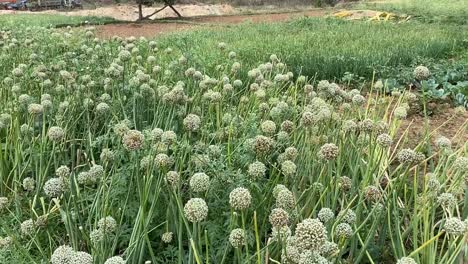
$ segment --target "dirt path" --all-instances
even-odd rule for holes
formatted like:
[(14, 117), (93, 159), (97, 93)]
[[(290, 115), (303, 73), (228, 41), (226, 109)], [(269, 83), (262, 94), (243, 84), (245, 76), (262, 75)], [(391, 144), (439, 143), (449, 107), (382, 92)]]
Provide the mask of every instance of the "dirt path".
[(235, 15), (223, 16), (217, 16), (195, 17), (187, 19), (183, 22), (167, 22), (169, 21), (159, 22), (155, 21), (144, 23), (109, 24), (109, 25), (96, 26), (98, 36), (104, 38), (109, 38), (113, 36), (129, 37), (131, 36), (138, 37), (142, 36), (147, 37), (153, 37), (160, 34), (183, 30), (193, 29), (197, 27), (215, 26), (222, 25), (237, 24), (247, 22), (257, 23), (283, 21), (298, 17), (306, 16), (311, 17), (325, 16), (330, 12), (321, 8), (312, 10), (297, 12), (270, 14)]

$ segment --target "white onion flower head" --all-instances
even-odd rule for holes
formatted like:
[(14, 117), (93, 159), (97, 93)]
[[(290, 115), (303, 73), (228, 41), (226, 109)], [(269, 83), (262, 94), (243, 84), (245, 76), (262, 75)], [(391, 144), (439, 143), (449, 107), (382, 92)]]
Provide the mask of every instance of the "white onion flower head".
[(340, 211), (337, 218), (340, 219), (341, 222), (347, 223), (351, 225), (355, 223), (356, 219), (356, 215), (354, 211), (350, 209), (345, 209), (347, 210)]
[(293, 193), (289, 190), (286, 189), (279, 192), (276, 198), (276, 206), (277, 208), (281, 208), (286, 210), (290, 210), (294, 208), (295, 206), (295, 198)]
[(111, 233), (115, 231), (117, 227), (117, 223), (115, 219), (114, 218), (110, 216), (105, 216), (107, 217), (101, 218), (98, 222), (98, 228), (104, 232), (105, 233)]
[(339, 153), (339, 149), (335, 144), (331, 143), (326, 143), (328, 144), (324, 144), (320, 149), (318, 153), (319, 158), (326, 160), (331, 160), (335, 159), (338, 155)]
[(289, 222), (289, 215), (284, 209), (278, 208), (274, 208), (276, 209), (273, 209), (269, 216), (269, 221), (274, 228), (282, 228), (280, 227), (288, 226)]
[(269, 120), (266, 120), (268, 121), (264, 121), (261, 125), (261, 128), (262, 132), (268, 135), (272, 135), (275, 134), (277, 127), (276, 129), (276, 125), (273, 121)]
[(9, 201), (7, 197), (0, 197), (0, 211), (6, 208), (7, 208), (7, 207), (9, 203)]
[(205, 201), (201, 198), (192, 198), (185, 204), (184, 209), (184, 213), (186, 217), (189, 221), (194, 223), (203, 221), (207, 217), (208, 213), (208, 207)]
[(451, 140), (443, 136), (441, 136), (437, 138), (435, 142), (437, 146), (441, 149), (450, 149), (452, 145), (452, 144)]
[(330, 208), (325, 208), (327, 207), (323, 208), (318, 212), (318, 219), (324, 223), (327, 223), (331, 221), (335, 218), (335, 214), (334, 213)]
[(44, 113), (44, 107), (42, 105), (38, 104), (31, 104), (29, 105), (28, 106), (28, 112), (32, 115), (37, 115), (42, 114), (43, 111)]
[(172, 187), (176, 187), (179, 183), (180, 179), (180, 176), (178, 172), (176, 171), (168, 171), (166, 174), (166, 180)]
[(417, 263), (413, 258), (409, 257), (402, 257), (404, 258), (400, 258), (396, 263), (397, 264), (417, 264)]
[(28, 177), (23, 180), (23, 184), (22, 185), (25, 190), (30, 192), (34, 190), (35, 189), (35, 185), (36, 183), (34, 179), (30, 177)]
[(281, 170), (283, 174), (287, 177), (290, 177), (296, 174), (297, 167), (295, 163), (289, 160), (285, 160), (287, 161), (282, 162), (281, 166)]
[(164, 143), (169, 145), (176, 142), (177, 140), (177, 136), (175, 132), (170, 130), (162, 133), (161, 137), (161, 141)]
[(58, 168), (57, 168), (55, 173), (57, 177), (64, 178), (66, 178), (70, 176), (70, 170), (68, 166), (64, 165), (63, 165)]
[(348, 238), (352, 236), (353, 232), (352, 227), (347, 223), (339, 223), (335, 228), (335, 236), (336, 236), (340, 238)]
[(20, 226), (20, 230), (22, 235), (28, 236), (32, 236), (36, 230), (36, 226), (33, 220), (32, 219), (28, 219), (28, 220), (23, 221)]
[(210, 186), (210, 180), (209, 176), (202, 172), (198, 172), (200, 173), (195, 173), (191, 178), (189, 183), (190, 189), (194, 192), (207, 192)]
[(274, 188), (272, 194), (273, 192), (273, 197), (276, 199), (281, 191), (285, 190), (289, 190), (285, 185), (281, 184), (277, 184)]
[(70, 260), (70, 264), (93, 264), (93, 257), (88, 253), (83, 251), (79, 251), (77, 252), (73, 252), (73, 253)]
[(428, 68), (424, 66), (420, 65), (415, 68), (413, 73), (415, 78), (415, 79), (420, 81), (425, 80), (429, 78), (431, 74)]
[(145, 137), (144, 136), (140, 131), (136, 130), (130, 130), (122, 137), (122, 142), (125, 148), (129, 150), (139, 150), (142, 146), (144, 142)]
[(162, 234), (161, 239), (164, 243), (171, 243), (173, 238), (173, 233), (171, 232), (166, 232)]
[(239, 248), (243, 246), (245, 243), (246, 237), (245, 239), (245, 234), (244, 230), (240, 228), (235, 228), (237, 229), (233, 229), (230, 234), (229, 239), (230, 244), (235, 248)]
[(194, 132), (199, 130), (201, 124), (201, 120), (199, 116), (194, 114), (188, 114), (183, 121), (183, 124), (185, 128), (189, 131)]
[(74, 251), (72, 247), (65, 245), (63, 245), (56, 248), (50, 258), (51, 264), (58, 264), (71, 263), (71, 259), (74, 253)]
[(250, 206), (251, 202), (251, 195), (248, 189), (241, 187), (237, 187), (239, 188), (236, 188), (232, 191), (231, 192), (229, 196), (229, 202), (231, 207), (235, 210), (244, 210), (248, 208)]
[(97, 244), (104, 240), (105, 236), (104, 231), (100, 229), (96, 229), (92, 231), (91, 231), (89, 235), (90, 239), (90, 240), (93, 244)]
[(392, 145), (393, 141), (390, 135), (384, 133), (379, 135), (378, 135), (376, 140), (379, 145), (384, 148), (390, 147)]
[(67, 187), (63, 179), (58, 177), (54, 178), (52, 178), (45, 182), (43, 189), (46, 195), (52, 198), (55, 198), (60, 196), (61, 194), (65, 192)]
[(320, 248), (327, 239), (327, 231), (324, 225), (317, 219), (313, 219), (309, 218), (305, 219), (296, 226), (295, 235), (298, 247), (305, 250), (319, 250)]
[(110, 258), (105, 261), (104, 264), (126, 264), (126, 262), (122, 257), (118, 256), (114, 256)]

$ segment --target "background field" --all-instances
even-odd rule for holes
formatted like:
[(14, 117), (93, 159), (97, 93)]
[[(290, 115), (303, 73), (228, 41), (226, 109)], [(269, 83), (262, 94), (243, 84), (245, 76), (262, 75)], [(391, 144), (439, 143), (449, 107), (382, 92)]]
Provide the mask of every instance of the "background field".
[[(468, 263), (467, 235), (468, 223), (468, 156), (468, 46), (467, 1), (407, 0), (340, 2), (337, 6), (290, 15), (248, 15), (244, 13), (295, 11), (304, 4), (327, 5), (326, 1), (213, 1), (206, 2), (239, 5), (232, 16), (159, 20), (131, 23), (104, 16), (73, 16), (43, 12), (0, 15), (0, 218), (0, 263), (48, 263), (61, 245), (73, 246), (66, 252), (70, 257), (80, 250), (91, 254), (95, 264), (120, 264), (124, 262), (104, 262), (114, 256), (122, 257), (132, 264), (150, 260), (154, 263), (265, 263), (268, 256), (272, 263), (317, 264), (319, 259), (288, 234), (300, 234), (298, 226), (303, 225), (307, 242), (319, 241), (320, 246), (327, 244), (332, 250), (313, 248), (328, 260), (320, 263), (449, 264)], [(356, 20), (334, 16), (337, 11), (369, 10), (382, 12)], [(206, 208), (202, 205), (184, 207), (194, 198), (206, 200)], [(199, 221), (193, 221), (193, 212), (203, 212), (207, 207), (209, 212)], [(300, 251), (311, 259), (308, 263), (291, 257)], [(208, 179), (191, 182), (199, 172), (207, 173)], [(311, 227), (303, 223), (306, 218), (319, 218)], [(248, 189), (249, 195), (234, 193), (240, 186)], [(87, 264), (92, 262), (71, 262), (67, 260), (51, 264)], [(285, 210), (281, 217), (272, 217), (274, 209)], [(109, 231), (102, 221), (111, 216)], [(282, 9), (257, 7), (280, 4)]]

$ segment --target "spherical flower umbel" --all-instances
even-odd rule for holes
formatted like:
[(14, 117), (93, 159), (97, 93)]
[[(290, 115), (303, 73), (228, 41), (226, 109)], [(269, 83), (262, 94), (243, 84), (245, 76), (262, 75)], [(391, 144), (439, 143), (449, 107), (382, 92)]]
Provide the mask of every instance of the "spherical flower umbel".
[(281, 208), (287, 210), (294, 208), (295, 204), (295, 199), (294, 195), (290, 190), (286, 189), (284, 189), (279, 192), (276, 198), (276, 206), (277, 208)]
[(71, 256), (70, 263), (73, 264), (93, 264), (93, 257), (88, 253), (83, 251), (79, 251), (77, 252), (73, 252), (73, 254)]
[(102, 115), (108, 113), (110, 109), (110, 107), (107, 103), (103, 102), (99, 103), (96, 107), (96, 111), (97, 113)]
[(281, 165), (281, 170), (283, 174), (287, 177), (293, 176), (296, 173), (297, 167), (295, 163), (289, 160), (285, 160)]
[(210, 184), (210, 180), (209, 176), (204, 173), (200, 172), (201, 173), (195, 173), (191, 178), (189, 183), (190, 189), (194, 192), (206, 192), (209, 188)]
[(158, 168), (168, 168), (172, 166), (174, 162), (173, 158), (164, 153), (159, 153), (161, 154), (157, 154), (154, 159), (155, 165)]
[(104, 238), (105, 236), (103, 230), (99, 229), (94, 229), (96, 230), (91, 231), (89, 235), (90, 239), (90, 240), (93, 244), (97, 244), (101, 242)]
[(35, 188), (35, 180), (33, 178), (29, 177), (28, 177), (23, 180), (23, 189), (27, 191), (33, 191)]
[(338, 245), (335, 243), (330, 241), (326, 241), (321, 247), (319, 251), (321, 255), (325, 256), (329, 256), (333, 255), (339, 251)]
[(371, 185), (372, 186), (367, 186), (364, 190), (364, 196), (367, 201), (374, 202), (378, 201), (381, 197), (381, 193), (379, 189), (375, 186)]
[(431, 74), (428, 68), (424, 66), (420, 65), (415, 68), (413, 73), (415, 78), (415, 79), (420, 81), (425, 80), (429, 78)]
[(298, 247), (305, 250), (319, 250), (322, 245), (327, 239), (327, 231), (324, 225), (317, 219), (313, 219), (309, 218), (305, 219), (296, 226), (295, 235)]
[(126, 264), (126, 262), (122, 257), (118, 256), (113, 256), (115, 257), (112, 257), (108, 259), (103, 263), (105, 264)]
[(340, 219), (341, 222), (344, 222), (350, 224), (350, 225), (355, 223), (356, 219), (356, 215), (354, 211), (350, 209), (345, 209), (347, 210), (340, 211), (337, 218)]
[(57, 177), (66, 178), (70, 176), (70, 168), (69, 170), (68, 166), (63, 165), (58, 168), (57, 168), (55, 173)]
[(278, 208), (274, 208), (276, 209), (273, 209), (269, 216), (269, 221), (274, 228), (280, 228), (288, 225), (289, 223), (289, 215), (284, 209)]
[(192, 198), (185, 204), (184, 209), (184, 213), (186, 217), (190, 222), (194, 222), (194, 223), (202, 221), (207, 217), (208, 213), (208, 207), (205, 201), (201, 198)]
[(166, 232), (162, 234), (161, 239), (164, 243), (171, 243), (173, 237), (173, 233), (171, 232)]
[(365, 97), (359, 94), (357, 94), (352, 97), (352, 102), (357, 105), (361, 105), (365, 103)]
[(177, 135), (174, 131), (170, 131), (170, 130), (162, 133), (161, 138), (161, 142), (162, 142), (169, 145), (177, 141)]
[(413, 149), (405, 148), (407, 149), (402, 149), (397, 155), (397, 159), (398, 159), (400, 163), (413, 163), (415, 159), (416, 155), (415, 151), (411, 150)]
[(457, 217), (451, 217), (445, 220), (444, 229), (448, 235), (459, 236), (463, 235), (466, 230), (465, 227), (465, 223)]
[(0, 211), (6, 208), (7, 208), (7, 207), (9, 203), (9, 201), (7, 197), (0, 197)]
[(239, 248), (243, 246), (245, 243), (245, 234), (244, 230), (240, 228), (235, 228), (237, 229), (232, 230), (229, 237), (229, 241), (231, 245), (235, 248)]
[(33, 103), (33, 104), (28, 105), (28, 112), (33, 115), (38, 115), (42, 113), (44, 109), (44, 108), (41, 104), (37, 104)]
[(60, 196), (64, 192), (65, 192), (67, 186), (66, 185), (63, 179), (58, 177), (56, 178), (52, 178), (47, 181), (45, 183), (43, 188), (46, 195), (52, 198), (55, 198)]
[(274, 188), (272, 193), (274, 198), (276, 199), (277, 198), (279, 193), (284, 190), (289, 190), (285, 185), (281, 184), (277, 184)]
[(113, 161), (115, 156), (113, 151), (110, 149), (106, 148), (101, 151), (100, 158), (103, 163), (108, 162), (109, 162)]
[(450, 209), (455, 207), (457, 203), (457, 200), (453, 194), (449, 193), (441, 193), (437, 198), (437, 203), (446, 209)]
[(56, 126), (52, 126), (54, 127), (50, 127), (47, 134), (50, 140), (53, 141), (59, 141), (63, 138), (65, 134), (64, 130), (60, 127)]
[(235, 210), (244, 210), (248, 208), (250, 206), (251, 202), (251, 195), (248, 189), (241, 187), (237, 187), (239, 188), (236, 188), (232, 191), (231, 192), (229, 196), (229, 202), (231, 207)]
[(253, 178), (261, 178), (265, 176), (266, 172), (266, 167), (263, 163), (259, 161), (255, 161), (248, 166), (248, 175), (252, 177)]
[(277, 240), (278, 238), (281, 240), (288, 238), (291, 236), (291, 230), (288, 226), (285, 226), (281, 227), (273, 227), (272, 230), (271, 237), (273, 241)]
[(401, 106), (395, 108), (394, 113), (395, 117), (399, 119), (405, 119), (407, 116), (407, 109), (405, 107)]
[(436, 145), (441, 149), (450, 149), (452, 144), (451, 140), (443, 136), (439, 136), (435, 141)]
[(274, 141), (272, 138), (260, 135), (259, 135), (255, 137), (253, 144), (253, 148), (255, 152), (259, 155), (263, 155), (269, 153), (272, 149), (274, 146)]
[(455, 170), (466, 174), (468, 170), (468, 157), (459, 157), (454, 161), (453, 165), (453, 169)]
[(188, 114), (183, 121), (184, 127), (189, 131), (194, 132), (199, 130), (201, 122), (201, 120), (199, 116), (194, 114)]
[(404, 258), (400, 258), (397, 262), (396, 264), (417, 264), (417, 263), (413, 258), (409, 257), (402, 257)]
[(174, 171), (170, 171), (166, 173), (166, 180), (172, 187), (176, 187), (178, 184), (180, 180), (180, 176), (178, 172)]
[(98, 221), (98, 228), (104, 232), (105, 233), (111, 233), (115, 231), (117, 227), (117, 223), (115, 219), (113, 217), (109, 216), (102, 218)]
[(385, 133), (383, 133), (378, 136), (376, 140), (378, 144), (382, 147), (386, 148), (391, 146), (393, 142), (391, 136)]
[(261, 128), (262, 132), (268, 135), (273, 135), (276, 131), (276, 125), (273, 121), (269, 120), (268, 120), (266, 121), (265, 121), (261, 124)]
[(339, 154), (339, 150), (337, 146), (335, 144), (331, 143), (326, 143), (328, 144), (324, 144), (320, 149), (318, 153), (319, 158), (326, 160), (331, 160), (335, 159), (338, 155)]
[(352, 228), (348, 223), (341, 223), (337, 225), (335, 229), (335, 236), (341, 238), (347, 238), (351, 237), (353, 233)]
[(349, 177), (345, 176), (341, 176), (338, 180), (338, 182), (339, 186), (342, 191), (347, 191), (351, 189), (352, 185), (352, 181)]
[(318, 213), (318, 218), (321, 222), (326, 223), (333, 220), (335, 216), (334, 212), (329, 208), (322, 208)]
[(54, 250), (50, 260), (51, 262), (51, 264), (58, 264), (71, 263), (71, 259), (74, 253), (74, 251), (72, 247), (64, 245), (63, 245)]
[(136, 130), (130, 130), (123, 136), (122, 141), (122, 142), (125, 148), (129, 150), (139, 150), (142, 146), (145, 138), (143, 134), (140, 131)]
[(36, 226), (33, 220), (32, 219), (28, 219), (21, 223), (20, 228), (21, 234), (26, 236), (30, 236), (33, 235), (36, 229)]

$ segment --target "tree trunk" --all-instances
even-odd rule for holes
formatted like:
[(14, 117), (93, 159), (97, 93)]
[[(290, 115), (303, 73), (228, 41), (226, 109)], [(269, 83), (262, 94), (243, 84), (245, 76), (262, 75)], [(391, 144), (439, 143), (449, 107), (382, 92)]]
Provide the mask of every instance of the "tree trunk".
[(138, 7), (139, 19), (137, 20), (143, 20), (143, 14), (141, 1), (138, 1)]

